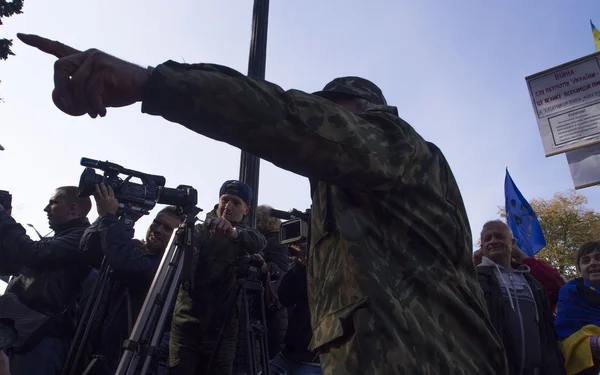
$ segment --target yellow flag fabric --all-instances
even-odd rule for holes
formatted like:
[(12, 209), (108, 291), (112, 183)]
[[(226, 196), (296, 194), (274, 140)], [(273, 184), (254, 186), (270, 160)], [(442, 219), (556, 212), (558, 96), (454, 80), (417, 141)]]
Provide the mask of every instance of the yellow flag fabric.
[(587, 325), (567, 338), (559, 342), (559, 347), (563, 353), (567, 375), (573, 375), (593, 366), (594, 364), (590, 344), (590, 337), (595, 336), (600, 336), (600, 327), (592, 325)]
[(600, 51), (600, 31), (596, 28), (591, 20), (590, 21), (591, 26), (592, 30), (592, 33), (595, 45), (597, 51)]

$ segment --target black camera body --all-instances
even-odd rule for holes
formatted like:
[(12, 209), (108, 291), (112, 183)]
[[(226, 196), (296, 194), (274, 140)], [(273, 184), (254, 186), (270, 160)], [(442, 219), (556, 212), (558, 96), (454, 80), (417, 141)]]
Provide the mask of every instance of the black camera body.
[(269, 215), (284, 220), (280, 226), (280, 243), (284, 245), (288, 245), (302, 243), (308, 241), (310, 232), (310, 222), (311, 210), (307, 209), (304, 213), (294, 208), (289, 212), (271, 209)]
[(12, 196), (9, 192), (4, 190), (0, 190), (0, 204), (4, 209), (5, 210), (10, 210), (12, 207)]
[(237, 278), (241, 279), (254, 280), (259, 279), (260, 275), (260, 271), (263, 264), (262, 261), (259, 260), (246, 255), (238, 257), (235, 262), (235, 266), (237, 270)]
[(309, 228), (308, 227), (310, 224), (299, 218), (295, 218), (284, 222), (280, 225), (280, 243), (284, 245), (289, 244), (294, 244), (306, 242), (308, 239)]
[[(123, 209), (128, 208), (139, 214), (147, 214), (157, 203), (176, 206), (180, 208), (187, 207), (194, 207), (197, 203), (197, 191), (190, 186), (181, 185), (175, 189), (165, 187), (166, 179), (162, 176), (148, 174), (128, 169), (112, 162), (81, 158), (81, 165), (86, 167), (81, 176), (78, 188), (78, 196), (83, 197), (92, 195), (95, 190), (95, 186), (101, 183), (112, 188), (116, 197)], [(130, 181), (132, 177), (140, 178), (142, 185)], [(104, 170), (104, 175), (96, 174), (95, 169)], [(119, 174), (128, 175), (126, 179), (120, 179)]]

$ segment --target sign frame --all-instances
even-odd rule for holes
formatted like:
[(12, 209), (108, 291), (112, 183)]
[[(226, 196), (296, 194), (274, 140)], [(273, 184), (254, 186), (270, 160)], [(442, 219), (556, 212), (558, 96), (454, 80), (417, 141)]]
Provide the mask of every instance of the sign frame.
[(559, 154), (600, 143), (600, 51), (528, 76), (525, 78), (534, 112), (540, 133), (546, 157)]

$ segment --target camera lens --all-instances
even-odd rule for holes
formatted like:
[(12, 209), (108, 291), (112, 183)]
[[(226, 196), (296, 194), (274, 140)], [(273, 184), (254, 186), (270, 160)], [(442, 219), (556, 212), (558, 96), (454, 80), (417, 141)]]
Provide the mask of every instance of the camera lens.
[(102, 181), (102, 177), (97, 175), (96, 174), (94, 168), (85, 168), (80, 178), (78, 189), (78, 197), (87, 197), (94, 193), (96, 184), (100, 184)]

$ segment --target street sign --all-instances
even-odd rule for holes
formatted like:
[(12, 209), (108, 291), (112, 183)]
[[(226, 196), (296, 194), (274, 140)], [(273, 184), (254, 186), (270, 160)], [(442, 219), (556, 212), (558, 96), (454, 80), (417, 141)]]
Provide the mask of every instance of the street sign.
[(530, 76), (526, 78), (532, 103), (536, 117), (546, 156), (551, 156), (594, 144), (600, 143), (600, 51), (593, 54), (561, 65)]

